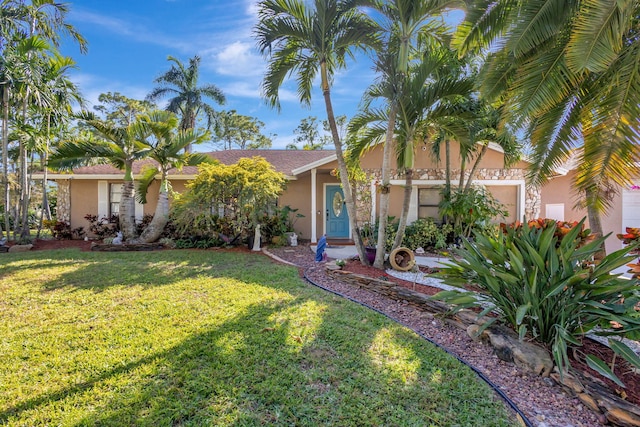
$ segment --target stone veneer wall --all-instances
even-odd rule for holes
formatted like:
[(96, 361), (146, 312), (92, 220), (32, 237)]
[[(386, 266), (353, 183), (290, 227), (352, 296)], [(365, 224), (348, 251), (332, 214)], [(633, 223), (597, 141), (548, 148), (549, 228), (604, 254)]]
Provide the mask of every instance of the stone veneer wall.
[(58, 189), (57, 200), (56, 215), (57, 221), (68, 223), (70, 223), (70, 214), (71, 210), (70, 201), (70, 184), (69, 180), (57, 180)]

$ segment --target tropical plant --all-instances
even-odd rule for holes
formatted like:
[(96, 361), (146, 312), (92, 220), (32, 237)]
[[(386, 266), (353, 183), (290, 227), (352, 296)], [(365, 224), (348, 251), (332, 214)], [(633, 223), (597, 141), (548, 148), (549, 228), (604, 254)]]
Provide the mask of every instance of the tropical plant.
[(171, 186), (168, 176), (169, 170), (174, 169), (180, 170), (185, 166), (194, 166), (211, 161), (210, 157), (202, 153), (190, 153), (185, 151), (186, 147), (206, 141), (209, 137), (208, 132), (199, 132), (193, 129), (175, 131), (179, 121), (172, 112), (156, 110), (139, 118), (141, 124), (147, 125), (152, 136), (147, 143), (151, 148), (148, 157), (155, 160), (156, 164), (146, 166), (142, 171), (142, 175), (139, 180), (137, 191), (137, 199), (142, 203), (147, 203), (146, 197), (150, 184), (160, 175), (160, 185), (156, 207), (152, 220), (141, 234), (139, 240), (145, 243), (155, 242), (160, 237), (169, 220), (169, 193)]
[[(579, 225), (571, 228), (560, 242), (556, 236), (557, 226), (555, 221), (547, 221), (544, 227), (531, 227), (527, 224), (509, 228), (495, 237), (488, 237), (476, 232), (474, 242), (463, 241), (464, 248), (456, 252), (460, 259), (453, 259), (440, 273), (447, 284), (463, 289), (471, 284), (480, 291), (443, 291), (433, 297), (453, 304), (456, 311), (465, 308), (481, 308), (479, 318), (493, 311), (497, 316), (486, 319), (483, 328), (502, 320), (518, 332), (520, 339), (534, 339), (544, 344), (551, 350), (555, 362), (562, 375), (570, 366), (569, 347), (579, 347), (584, 336), (589, 333), (610, 337), (609, 344), (613, 350), (635, 366), (640, 368), (640, 359), (622, 341), (612, 338), (640, 332), (640, 318), (634, 313), (634, 307), (640, 300), (637, 280), (627, 280), (610, 272), (630, 261), (629, 247), (610, 254), (595, 266), (591, 259), (603, 243), (603, 237), (584, 243), (580, 236), (584, 218)], [(587, 357), (588, 365), (620, 384), (619, 380), (603, 362), (591, 355)]]
[(124, 126), (100, 119), (92, 113), (86, 111), (80, 115), (86, 126), (92, 129), (93, 134), (83, 134), (79, 140), (67, 141), (56, 149), (51, 158), (51, 166), (60, 169), (70, 170), (75, 167), (85, 165), (91, 162), (108, 163), (120, 170), (124, 170), (123, 187), (119, 210), (119, 224), (125, 241), (134, 241), (138, 238), (135, 220), (135, 202), (133, 168), (134, 161), (142, 159), (150, 155), (152, 149), (147, 140), (151, 134), (148, 124), (140, 120)]
[[(29, 113), (34, 111), (41, 116), (39, 109), (50, 105), (52, 93), (47, 93), (46, 68), (48, 64), (47, 58), (59, 45), (62, 35), (68, 36), (78, 43), (82, 52), (86, 51), (86, 41), (66, 19), (69, 5), (49, 0), (2, 0), (0, 12), (0, 86), (2, 86), (2, 131), (3, 175), (5, 199), (5, 221), (9, 221), (10, 194), (8, 162), (10, 119), (17, 120), (19, 113), (9, 114), (11, 106), (21, 110), (21, 120), (23, 125), (30, 124), (31, 120)], [(18, 189), (21, 196), (15, 211), (14, 233), (19, 231), (23, 237), (29, 236), (29, 213), (30, 197), (28, 173), (28, 153), (23, 143), (25, 138), (17, 140), (19, 153), (18, 160)], [(7, 229), (8, 222), (4, 222)]]
[(530, 180), (538, 184), (554, 174), (557, 165), (573, 154), (577, 160), (576, 188), (584, 195), (590, 226), (596, 234), (602, 235), (600, 214), (610, 208), (610, 199), (605, 195), (613, 183), (622, 186), (630, 184), (631, 174), (638, 159), (640, 101), (640, 3), (633, 0), (547, 1), (482, 0), (474, 2), (459, 29), (456, 45), (464, 52), (473, 48), (491, 49), (482, 73), (481, 90), (489, 99), (503, 99), (502, 120), (511, 120), (528, 128), (532, 146)]
[(212, 84), (199, 85), (199, 69), (201, 58), (197, 55), (189, 60), (189, 65), (187, 66), (173, 56), (168, 56), (168, 60), (173, 63), (169, 70), (154, 80), (159, 85), (147, 96), (147, 100), (154, 101), (171, 95), (166, 109), (180, 116), (180, 129), (184, 131), (191, 129), (195, 129), (198, 117), (203, 114), (207, 120), (207, 128), (210, 129), (215, 119), (215, 111), (203, 98), (208, 98), (222, 106), (226, 101), (224, 94), (218, 87)]
[(172, 207), (172, 218), (177, 227), (182, 230), (192, 227), (205, 230), (209, 233), (222, 232), (218, 224), (218, 218), (224, 218), (228, 223), (227, 237), (234, 239), (240, 236), (246, 236), (258, 223), (260, 218), (274, 206), (276, 199), (284, 190), (286, 179), (283, 174), (274, 170), (272, 165), (263, 158), (257, 156), (252, 158), (242, 158), (234, 165), (225, 165), (220, 163), (200, 164), (198, 175), (187, 186), (187, 192), (179, 196)]
[(440, 213), (452, 226), (455, 235), (460, 238), (467, 239), (472, 236), (473, 231), (484, 231), (490, 227), (491, 223), (497, 219), (504, 218), (507, 214), (504, 206), (492, 196), (490, 192), (483, 187), (472, 186), (467, 189), (457, 190), (451, 191), (448, 195), (444, 189), (442, 193), (443, 197), (439, 205)]
[(344, 158), (341, 141), (331, 99), (331, 87), (336, 71), (345, 67), (347, 57), (353, 57), (355, 51), (364, 50), (378, 44), (376, 25), (357, 7), (370, 2), (362, 0), (316, 0), (311, 4), (298, 0), (263, 0), (258, 5), (259, 21), (255, 29), (259, 51), (269, 59), (268, 69), (262, 85), (265, 96), (271, 106), (279, 108), (279, 90), (288, 75), (297, 74), (298, 93), (301, 103), (310, 105), (313, 82), (318, 74), (332, 137), (336, 153), (339, 173), (350, 223), (351, 232), (361, 261), (366, 264), (365, 252), (357, 225), (355, 198), (349, 182), (347, 165)]
[(403, 240), (401, 245), (413, 250), (418, 248), (439, 250), (447, 247), (447, 243), (450, 242), (450, 236), (453, 232), (453, 227), (447, 223), (440, 225), (436, 224), (432, 218), (419, 219), (407, 226)]

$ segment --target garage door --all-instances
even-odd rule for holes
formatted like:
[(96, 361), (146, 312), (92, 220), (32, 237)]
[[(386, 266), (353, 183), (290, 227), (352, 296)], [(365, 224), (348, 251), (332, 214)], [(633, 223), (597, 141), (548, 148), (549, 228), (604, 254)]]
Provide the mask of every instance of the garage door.
[(623, 232), (625, 227), (640, 227), (640, 190), (633, 190), (625, 189), (622, 193), (622, 200), (623, 204), (622, 213), (622, 230)]

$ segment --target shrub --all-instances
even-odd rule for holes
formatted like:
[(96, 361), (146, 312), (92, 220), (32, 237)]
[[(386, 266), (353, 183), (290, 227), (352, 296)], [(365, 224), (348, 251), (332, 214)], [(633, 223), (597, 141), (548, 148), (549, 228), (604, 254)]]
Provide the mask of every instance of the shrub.
[[(447, 284), (461, 288), (471, 283), (480, 288), (482, 292), (456, 291), (439, 292), (433, 297), (454, 304), (455, 309), (486, 306), (480, 316), (492, 311), (498, 314), (498, 318), (514, 328), (522, 339), (526, 336), (537, 340), (550, 348), (555, 362), (561, 373), (571, 366), (566, 352), (570, 346), (580, 346), (582, 337), (589, 332), (611, 337), (624, 335), (640, 330), (640, 321), (633, 307), (640, 299), (637, 279), (629, 280), (610, 274), (611, 270), (624, 265), (632, 259), (627, 248), (609, 254), (597, 265), (592, 265), (592, 256), (599, 251), (606, 237), (585, 242), (580, 235), (584, 220), (573, 227), (560, 239), (557, 234), (558, 226), (555, 221), (549, 221), (539, 228), (524, 224), (519, 227), (509, 227), (497, 237), (489, 237), (476, 233), (476, 243), (464, 242), (464, 250), (457, 251), (461, 259), (455, 260), (439, 273)], [(613, 350), (640, 368), (640, 359), (620, 341), (609, 338), (609, 342)], [(589, 355), (586, 360), (593, 369), (621, 384), (610, 369), (601, 360)], [(482, 326), (489, 326), (495, 318)]]
[(68, 223), (60, 221), (54, 220), (43, 220), (43, 226), (51, 232), (53, 237), (58, 240), (62, 240), (64, 239), (69, 240), (74, 238), (79, 239), (85, 236), (84, 227), (79, 227), (72, 229)]
[(96, 215), (88, 214), (84, 218), (90, 223), (89, 227), (89, 231), (98, 237), (98, 238), (103, 239), (106, 237), (115, 237), (118, 231), (120, 231), (119, 226), (119, 217), (116, 213), (109, 218), (105, 217), (100, 218)]
[(507, 214), (504, 206), (496, 199), (484, 187), (470, 187), (469, 189), (452, 191), (449, 195), (443, 190), (443, 198), (439, 206), (441, 215), (448, 220), (445, 222), (452, 224), (456, 237), (469, 238), (476, 231), (482, 231), (491, 226), (491, 221), (499, 217), (504, 218)]
[(419, 219), (406, 227), (405, 231), (405, 235), (403, 239), (403, 246), (407, 247), (414, 250), (420, 247), (424, 248), (443, 249), (447, 247), (447, 243), (450, 242), (450, 235), (454, 229), (450, 224), (437, 225), (432, 218), (426, 219)]

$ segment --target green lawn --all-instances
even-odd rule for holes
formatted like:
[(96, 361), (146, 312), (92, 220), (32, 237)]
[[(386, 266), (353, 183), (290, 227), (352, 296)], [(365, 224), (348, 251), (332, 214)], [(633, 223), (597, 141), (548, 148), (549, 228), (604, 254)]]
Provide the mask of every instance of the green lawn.
[(305, 284), (293, 268), (276, 265), (264, 256), (207, 251), (169, 251), (126, 253), (89, 253), (69, 250), (0, 255), (0, 425), (19, 426), (51, 425), (240, 426), (264, 425), (409, 426), (447, 425), (474, 426), (517, 425), (491, 390), (462, 365), (409, 331), (374, 312)]

